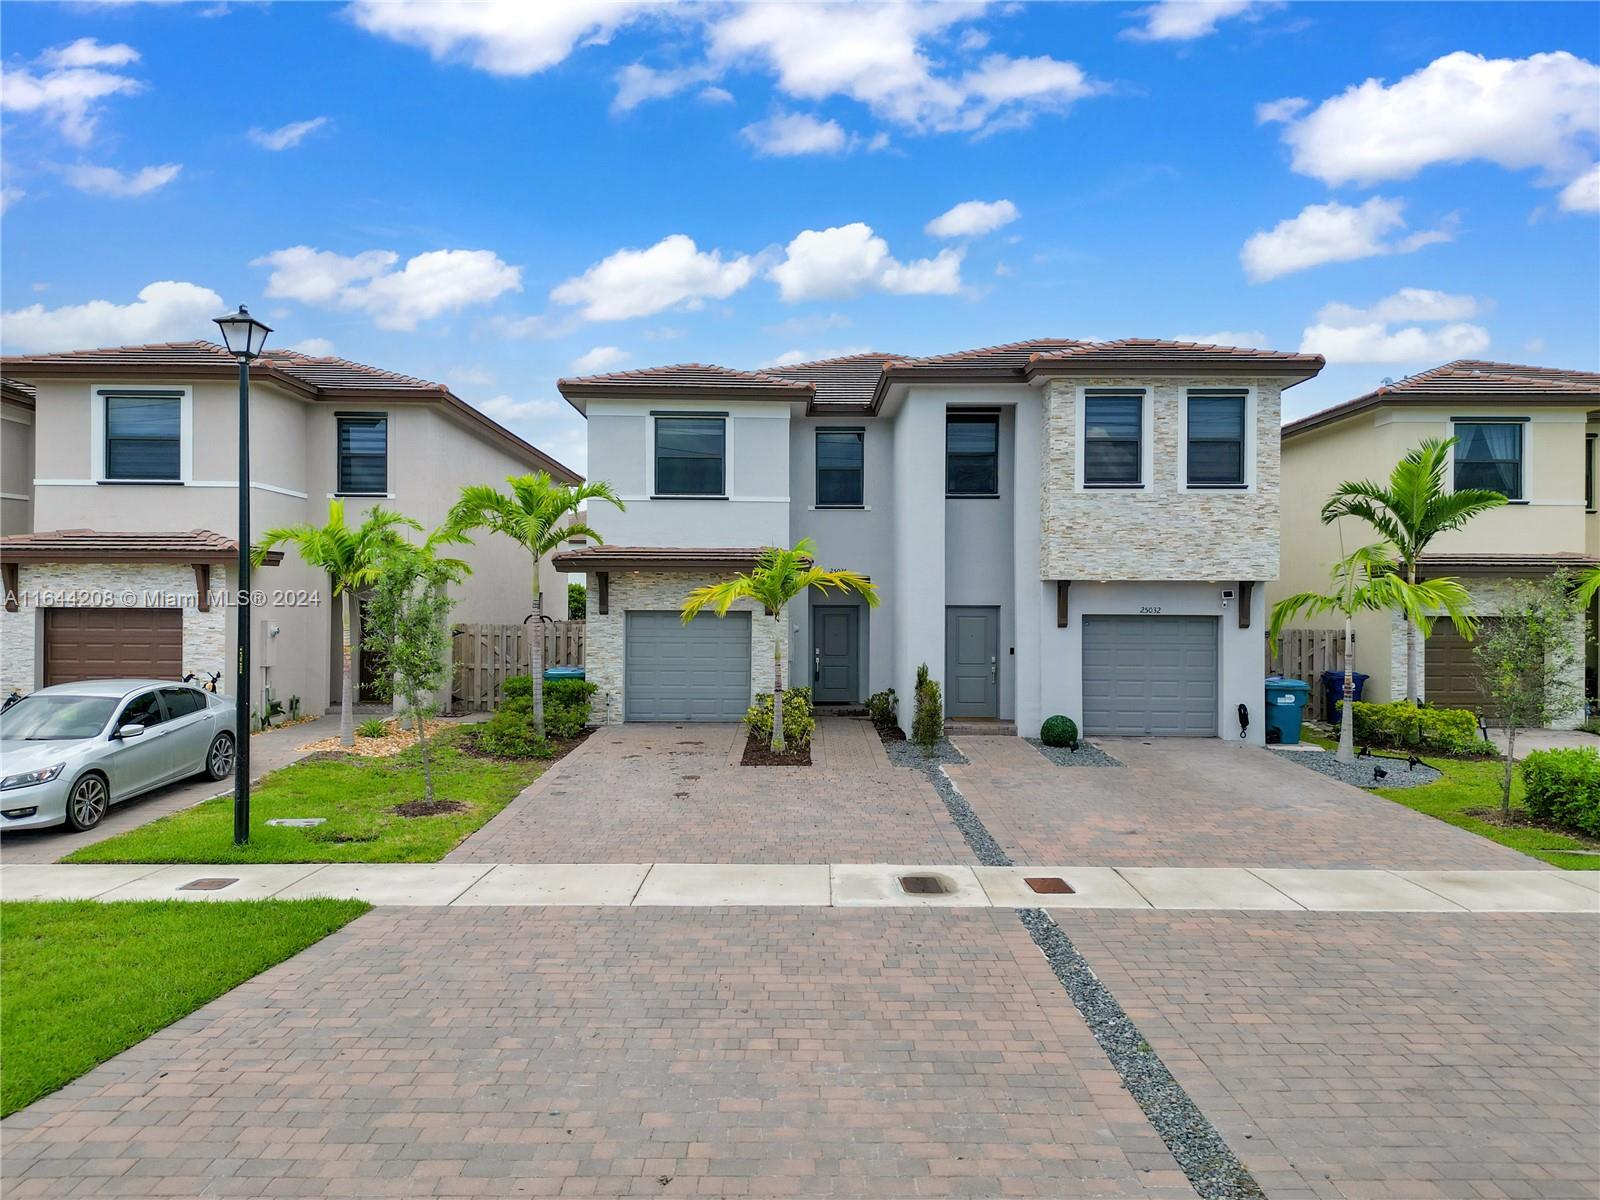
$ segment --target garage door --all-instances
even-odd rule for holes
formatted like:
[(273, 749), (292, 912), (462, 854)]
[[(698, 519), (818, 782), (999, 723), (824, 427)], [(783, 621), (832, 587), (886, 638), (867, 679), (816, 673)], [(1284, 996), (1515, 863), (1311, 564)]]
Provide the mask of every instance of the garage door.
[[(1426, 640), (1424, 652), (1424, 689), (1427, 703), (1439, 707), (1462, 708), (1487, 716), (1486, 701), (1479, 682), (1477, 661), (1474, 653), (1475, 643), (1464, 638), (1447, 622), (1440, 621)], [(1403, 689), (1404, 675), (1401, 664), (1399, 679)]]
[(46, 686), (87, 679), (131, 677), (178, 679), (182, 674), (182, 615), (180, 609), (102, 608), (54, 608), (45, 610), (44, 676)]
[(725, 617), (703, 614), (685, 625), (676, 612), (630, 611), (625, 616), (625, 716), (628, 721), (737, 721), (743, 717), (751, 701), (750, 670), (751, 625), (749, 613), (730, 613)]
[(1213, 617), (1085, 616), (1083, 634), (1084, 731), (1090, 734), (1127, 735), (1212, 736), (1216, 731), (1218, 624)]

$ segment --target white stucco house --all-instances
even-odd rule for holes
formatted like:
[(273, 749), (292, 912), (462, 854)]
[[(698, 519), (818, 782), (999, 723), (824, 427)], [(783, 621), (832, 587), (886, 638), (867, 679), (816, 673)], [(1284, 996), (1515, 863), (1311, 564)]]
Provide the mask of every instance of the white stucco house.
[[(561, 380), (560, 391), (588, 420), (590, 474), (615, 486), (628, 509), (593, 506), (589, 521), (606, 540), (557, 555), (556, 568), (588, 577), (587, 665), (600, 721), (737, 720), (756, 691), (771, 687), (772, 642), (782, 642), (791, 680), (811, 683), (818, 703), (850, 703), (892, 686), (908, 725), (916, 667), (925, 662), (943, 685), (948, 717), (1033, 736), (1049, 714), (1071, 715), (1090, 734), (1180, 735), (1261, 741), (1265, 582), (1279, 574), (1279, 395), (1322, 369), (1319, 356), (1135, 339), (1104, 343), (1043, 339), (920, 358), (878, 353), (754, 371), (688, 364)], [(762, 546), (815, 539), (823, 565), (864, 571), (880, 588), (881, 606), (816, 594), (781, 621), (753, 610), (681, 623), (676, 609), (690, 588), (749, 566)]]

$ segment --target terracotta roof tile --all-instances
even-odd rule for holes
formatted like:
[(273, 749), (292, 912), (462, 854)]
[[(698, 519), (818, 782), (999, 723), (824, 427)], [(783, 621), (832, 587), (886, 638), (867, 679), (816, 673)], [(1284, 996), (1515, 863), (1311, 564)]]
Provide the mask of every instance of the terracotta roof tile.
[(570, 389), (587, 391), (636, 387), (648, 388), (663, 386), (707, 390), (727, 389), (738, 390), (769, 390), (786, 393), (810, 392), (805, 384), (770, 373), (740, 370), (709, 364), (685, 363), (560, 379), (557, 386), (565, 393)]
[(811, 384), (815, 389), (814, 410), (869, 411), (886, 363), (900, 360), (900, 356), (879, 352), (865, 352), (859, 354), (788, 365), (763, 368), (764, 373)]
[(1236, 362), (1242, 365), (1277, 363), (1320, 368), (1323, 361), (1321, 356), (1287, 352), (1155, 339), (1128, 338), (1107, 342), (1081, 343), (1058, 352), (1035, 354), (1029, 362), (1035, 366), (1057, 363), (1093, 363), (1154, 362), (1219, 364)]
[[(208, 530), (172, 531), (99, 531), (87, 529), (69, 529), (0, 536), (0, 558), (9, 561), (139, 561), (190, 562), (223, 561), (238, 555), (238, 540)], [(268, 562), (281, 561), (282, 552), (273, 552)]]
[(557, 570), (576, 572), (594, 569), (624, 569), (640, 567), (658, 567), (662, 569), (688, 569), (699, 566), (749, 566), (755, 563), (763, 551), (763, 547), (686, 547), (664, 546), (621, 546), (605, 543), (560, 551), (551, 558)]
[(906, 358), (895, 361), (895, 367), (956, 366), (1024, 368), (1032, 356), (1066, 351), (1088, 344), (1078, 340), (1055, 338), (1040, 338), (971, 349), (937, 355)]

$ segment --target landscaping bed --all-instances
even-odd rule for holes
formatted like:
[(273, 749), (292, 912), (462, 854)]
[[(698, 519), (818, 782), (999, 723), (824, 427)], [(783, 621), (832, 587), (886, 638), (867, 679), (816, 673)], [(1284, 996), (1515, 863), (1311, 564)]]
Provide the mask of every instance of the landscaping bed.
[(812, 765), (812, 761), (809, 742), (803, 744), (797, 749), (790, 748), (781, 753), (775, 752), (771, 749), (769, 738), (750, 733), (747, 738), (741, 761), (744, 766), (804, 767)]
[(1125, 767), (1122, 762), (1087, 741), (1080, 741), (1076, 750), (1065, 747), (1047, 745), (1039, 738), (1025, 738), (1027, 742), (1036, 748), (1047, 759), (1059, 766), (1070, 767)]
[(5, 998), (0, 1033), (5, 1049), (5, 1069), (0, 1081), (0, 1116), (9, 1114), (51, 1092), (257, 974), (313, 944), (371, 908), (355, 900), (309, 899), (200, 903), (181, 901), (14, 901), (0, 904), (3, 950), (0, 954), (0, 990)]
[(1374, 757), (1358, 758), (1352, 763), (1340, 763), (1333, 752), (1322, 750), (1287, 750), (1269, 746), (1269, 750), (1279, 757), (1354, 786), (1369, 790), (1379, 787), (1390, 789), (1405, 789), (1433, 783), (1442, 777), (1442, 772), (1424, 763), (1411, 767), (1406, 758)]
[[(341, 753), (366, 757), (385, 757), (397, 754), (416, 745), (417, 736), (414, 728), (401, 728), (399, 722), (393, 719), (380, 722), (384, 727), (384, 732), (377, 737), (361, 733), (359, 726), (352, 746), (344, 746), (338, 734), (301, 745), (300, 751)], [(434, 719), (426, 722), (426, 729), (430, 739), (451, 728), (454, 723)], [(363, 721), (360, 726), (365, 727), (369, 722)]]

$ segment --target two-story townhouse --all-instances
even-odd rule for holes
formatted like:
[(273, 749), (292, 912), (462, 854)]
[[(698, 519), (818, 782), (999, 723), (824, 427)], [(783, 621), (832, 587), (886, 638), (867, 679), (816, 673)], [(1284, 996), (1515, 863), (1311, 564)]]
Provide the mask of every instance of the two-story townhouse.
[[(1423, 574), (1459, 578), (1472, 595), (1476, 612), (1492, 621), (1508, 580), (1543, 577), (1560, 568), (1581, 570), (1600, 562), (1600, 516), (1596, 509), (1596, 439), (1600, 432), (1600, 373), (1462, 359), (1416, 374), (1283, 426), (1283, 575), (1269, 590), (1270, 601), (1298, 591), (1326, 589), (1330, 565), (1343, 553), (1377, 536), (1363, 524), (1322, 525), (1319, 511), (1336, 486), (1347, 479), (1384, 478), (1399, 459), (1426, 438), (1456, 438), (1447, 471), (1447, 486), (1492, 488), (1506, 494), (1509, 503), (1475, 517), (1465, 528), (1439, 536), (1423, 560)], [(1473, 645), (1444, 621), (1421, 644), (1420, 697), (1434, 704), (1485, 711)], [(1361, 614), (1354, 623), (1357, 668), (1370, 676), (1365, 695), (1375, 700), (1401, 699), (1406, 691), (1405, 625), (1397, 614)], [(1593, 650), (1590, 646), (1587, 696), (1595, 695)], [(1576, 709), (1561, 723), (1575, 725), (1583, 713)]]
[[(237, 580), (237, 361), (210, 342), (190, 342), (12, 357), (0, 361), (7, 379), (3, 493), (26, 495), (27, 524), (0, 539), (6, 609), (0, 616), (0, 688), (22, 690), (83, 678), (223, 672), (225, 691), (237, 637), (228, 596)], [(334, 358), (272, 350), (251, 364), (251, 531), (326, 520), (330, 499), (342, 498), (352, 524), (374, 505), (401, 512), (430, 528), (442, 521), (464, 483), (499, 484), (509, 475), (543, 470), (562, 482), (577, 482), (576, 474), (435, 383)], [(342, 617), (327, 579), (288, 551), (253, 573), (251, 590), (266, 601), (251, 612), (252, 702), (296, 696), (311, 713), (339, 700)], [(455, 621), (519, 623), (530, 612), (531, 570), (527, 556), (485, 534), (459, 552), (473, 572), (458, 589)], [(14, 393), (32, 400), (29, 422), (8, 419)], [(564, 596), (564, 577), (547, 564), (541, 586)], [(369, 661), (357, 659), (358, 679), (370, 678)]]
[(18, 381), (0, 378), (0, 535), (27, 532), (31, 527), (33, 437), (31, 429), (35, 405), (34, 389)]
[[(565, 551), (555, 565), (589, 577), (587, 662), (600, 720), (736, 720), (755, 691), (771, 687), (774, 642), (821, 702), (853, 702), (892, 686), (908, 725), (916, 670), (924, 662), (944, 686), (947, 716), (1034, 735), (1046, 715), (1066, 713), (1093, 734), (1220, 736), (1261, 741), (1263, 583), (1278, 575), (1278, 432), (1281, 390), (1318, 373), (1320, 357), (1147, 340), (1094, 343), (1050, 338), (924, 358), (877, 354), (751, 371), (688, 364), (563, 380), (559, 389), (589, 420), (590, 474), (616, 486), (628, 509), (590, 514), (606, 543)], [(727, 617), (680, 622), (676, 609), (690, 588), (751, 564), (763, 546), (814, 538), (824, 565), (864, 571), (880, 588), (880, 607), (817, 593), (779, 620), (745, 605)]]

